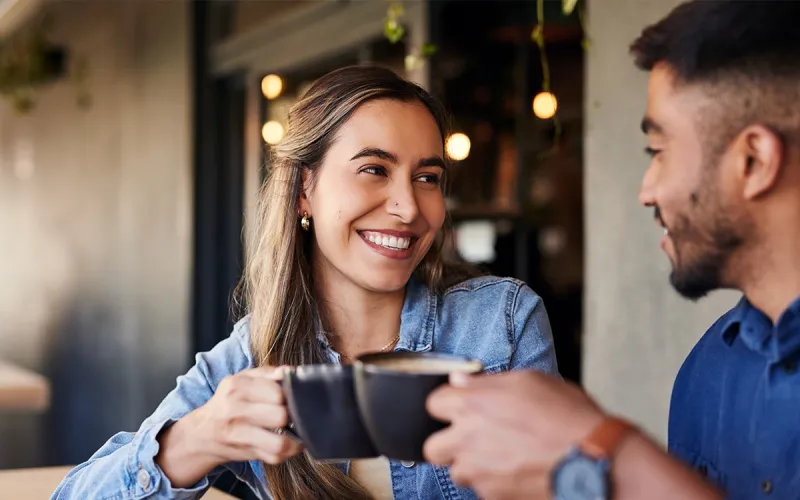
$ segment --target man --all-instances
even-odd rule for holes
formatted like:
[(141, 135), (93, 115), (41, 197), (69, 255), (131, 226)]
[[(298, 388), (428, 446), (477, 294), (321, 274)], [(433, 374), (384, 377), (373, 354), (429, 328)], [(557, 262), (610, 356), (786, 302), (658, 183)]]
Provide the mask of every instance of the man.
[(732, 1), (697, 1), (681, 5), (660, 22), (646, 29), (631, 47), (637, 66), (650, 72), (647, 110), (642, 125), (652, 160), (642, 182), (640, 202), (654, 209), (655, 221), (666, 230), (660, 245), (672, 263), (671, 284), (685, 297), (696, 300), (714, 289), (731, 288), (743, 291), (744, 299), (710, 328), (685, 361), (674, 386), (669, 423), (670, 453), (695, 471), (680, 464), (623, 421), (608, 418), (585, 394), (565, 383), (529, 372), (472, 378), (454, 377), (451, 385), (431, 395), (429, 411), (453, 424), (426, 442), (426, 453), (431, 462), (451, 465), (454, 479), (489, 499), (502, 498), (613, 499), (718, 498), (722, 491), (730, 499), (800, 498), (800, 300), (800, 28), (800, 2)]

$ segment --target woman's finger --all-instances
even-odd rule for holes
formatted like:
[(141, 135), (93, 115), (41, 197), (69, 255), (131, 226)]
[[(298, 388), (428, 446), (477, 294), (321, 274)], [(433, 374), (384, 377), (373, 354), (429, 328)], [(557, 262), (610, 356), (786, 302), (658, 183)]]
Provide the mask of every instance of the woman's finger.
[(272, 429), (281, 428), (289, 424), (289, 417), (287, 408), (283, 405), (279, 405), (268, 403), (249, 403), (242, 409), (241, 417), (254, 426), (266, 429)]
[(275, 381), (279, 381), (283, 379), (285, 372), (291, 368), (287, 365), (277, 366), (278, 367), (266, 366), (257, 367), (241, 373), (250, 376), (269, 379)]
[(227, 399), (253, 403), (278, 404), (282, 404), (284, 400), (284, 396), (282, 388), (273, 380), (267, 377), (256, 376), (247, 372), (244, 372), (223, 381), (220, 385), (217, 392)]
[(267, 458), (274, 457), (282, 461), (301, 452), (303, 448), (301, 444), (287, 437), (263, 428), (249, 425), (239, 425), (229, 433), (229, 446), (232, 450), (232, 454), (237, 456), (239, 460), (261, 460), (268, 461)]

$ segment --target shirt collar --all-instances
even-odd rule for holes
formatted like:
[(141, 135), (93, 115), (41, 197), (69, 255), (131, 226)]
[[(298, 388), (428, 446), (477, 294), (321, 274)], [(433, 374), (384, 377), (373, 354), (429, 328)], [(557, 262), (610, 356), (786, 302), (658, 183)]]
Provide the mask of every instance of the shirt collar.
[[(415, 352), (432, 350), (438, 297), (423, 283), (412, 277), (407, 286), (401, 316), (400, 338), (395, 349)], [(324, 349), (329, 352), (333, 359), (338, 359), (338, 355), (334, 355), (332, 347), (324, 330), (318, 320), (314, 320), (318, 340)]]
[(722, 337), (726, 344), (732, 345), (738, 337), (750, 349), (761, 354), (774, 361), (780, 361), (800, 351), (800, 296), (793, 302), (789, 306), (780, 316), (777, 322), (774, 326), (770, 319), (762, 312), (750, 304), (746, 297), (742, 297), (738, 304), (731, 311), (721, 329)]
[(432, 349), (438, 298), (427, 286), (413, 276), (406, 287), (406, 294), (401, 315), (401, 321), (400, 338), (397, 345), (397, 350), (416, 351), (428, 351)]

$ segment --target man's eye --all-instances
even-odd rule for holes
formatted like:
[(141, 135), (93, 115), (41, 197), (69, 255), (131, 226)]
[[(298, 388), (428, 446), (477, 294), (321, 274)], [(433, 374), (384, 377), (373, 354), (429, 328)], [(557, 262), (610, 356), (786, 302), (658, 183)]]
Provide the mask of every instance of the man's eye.
[(645, 153), (652, 158), (659, 154), (662, 150), (656, 149), (650, 147), (646, 147), (645, 149)]

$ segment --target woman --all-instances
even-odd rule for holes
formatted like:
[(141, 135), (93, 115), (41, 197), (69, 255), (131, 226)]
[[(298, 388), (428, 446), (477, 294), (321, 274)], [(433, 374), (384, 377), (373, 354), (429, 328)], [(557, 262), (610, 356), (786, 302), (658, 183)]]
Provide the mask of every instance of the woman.
[(472, 492), (454, 487), (446, 471), (427, 464), (398, 463), (379, 458), (338, 465), (314, 462), (292, 439), (269, 430), (286, 425), (287, 415), (279, 385), (280, 367), (323, 362), (346, 363), (365, 351), (429, 350), (463, 354), (480, 359), (489, 372), (525, 368), (557, 373), (548, 318), (541, 300), (529, 287), (515, 280), (478, 276), (442, 261), (441, 238), (446, 213), (442, 187), (447, 168), (444, 158), (445, 114), (440, 104), (421, 88), (382, 68), (348, 67), (321, 77), (289, 112), (287, 136), (277, 148), (270, 175), (261, 192), (244, 285), (249, 315), (237, 324), (231, 336), (209, 352), (198, 354), (195, 364), (136, 433), (120, 433), (110, 439), (89, 461), (70, 471), (53, 498), (197, 498), (223, 470), (231, 470), (262, 498), (295, 499), (414, 498), (475, 498)]

